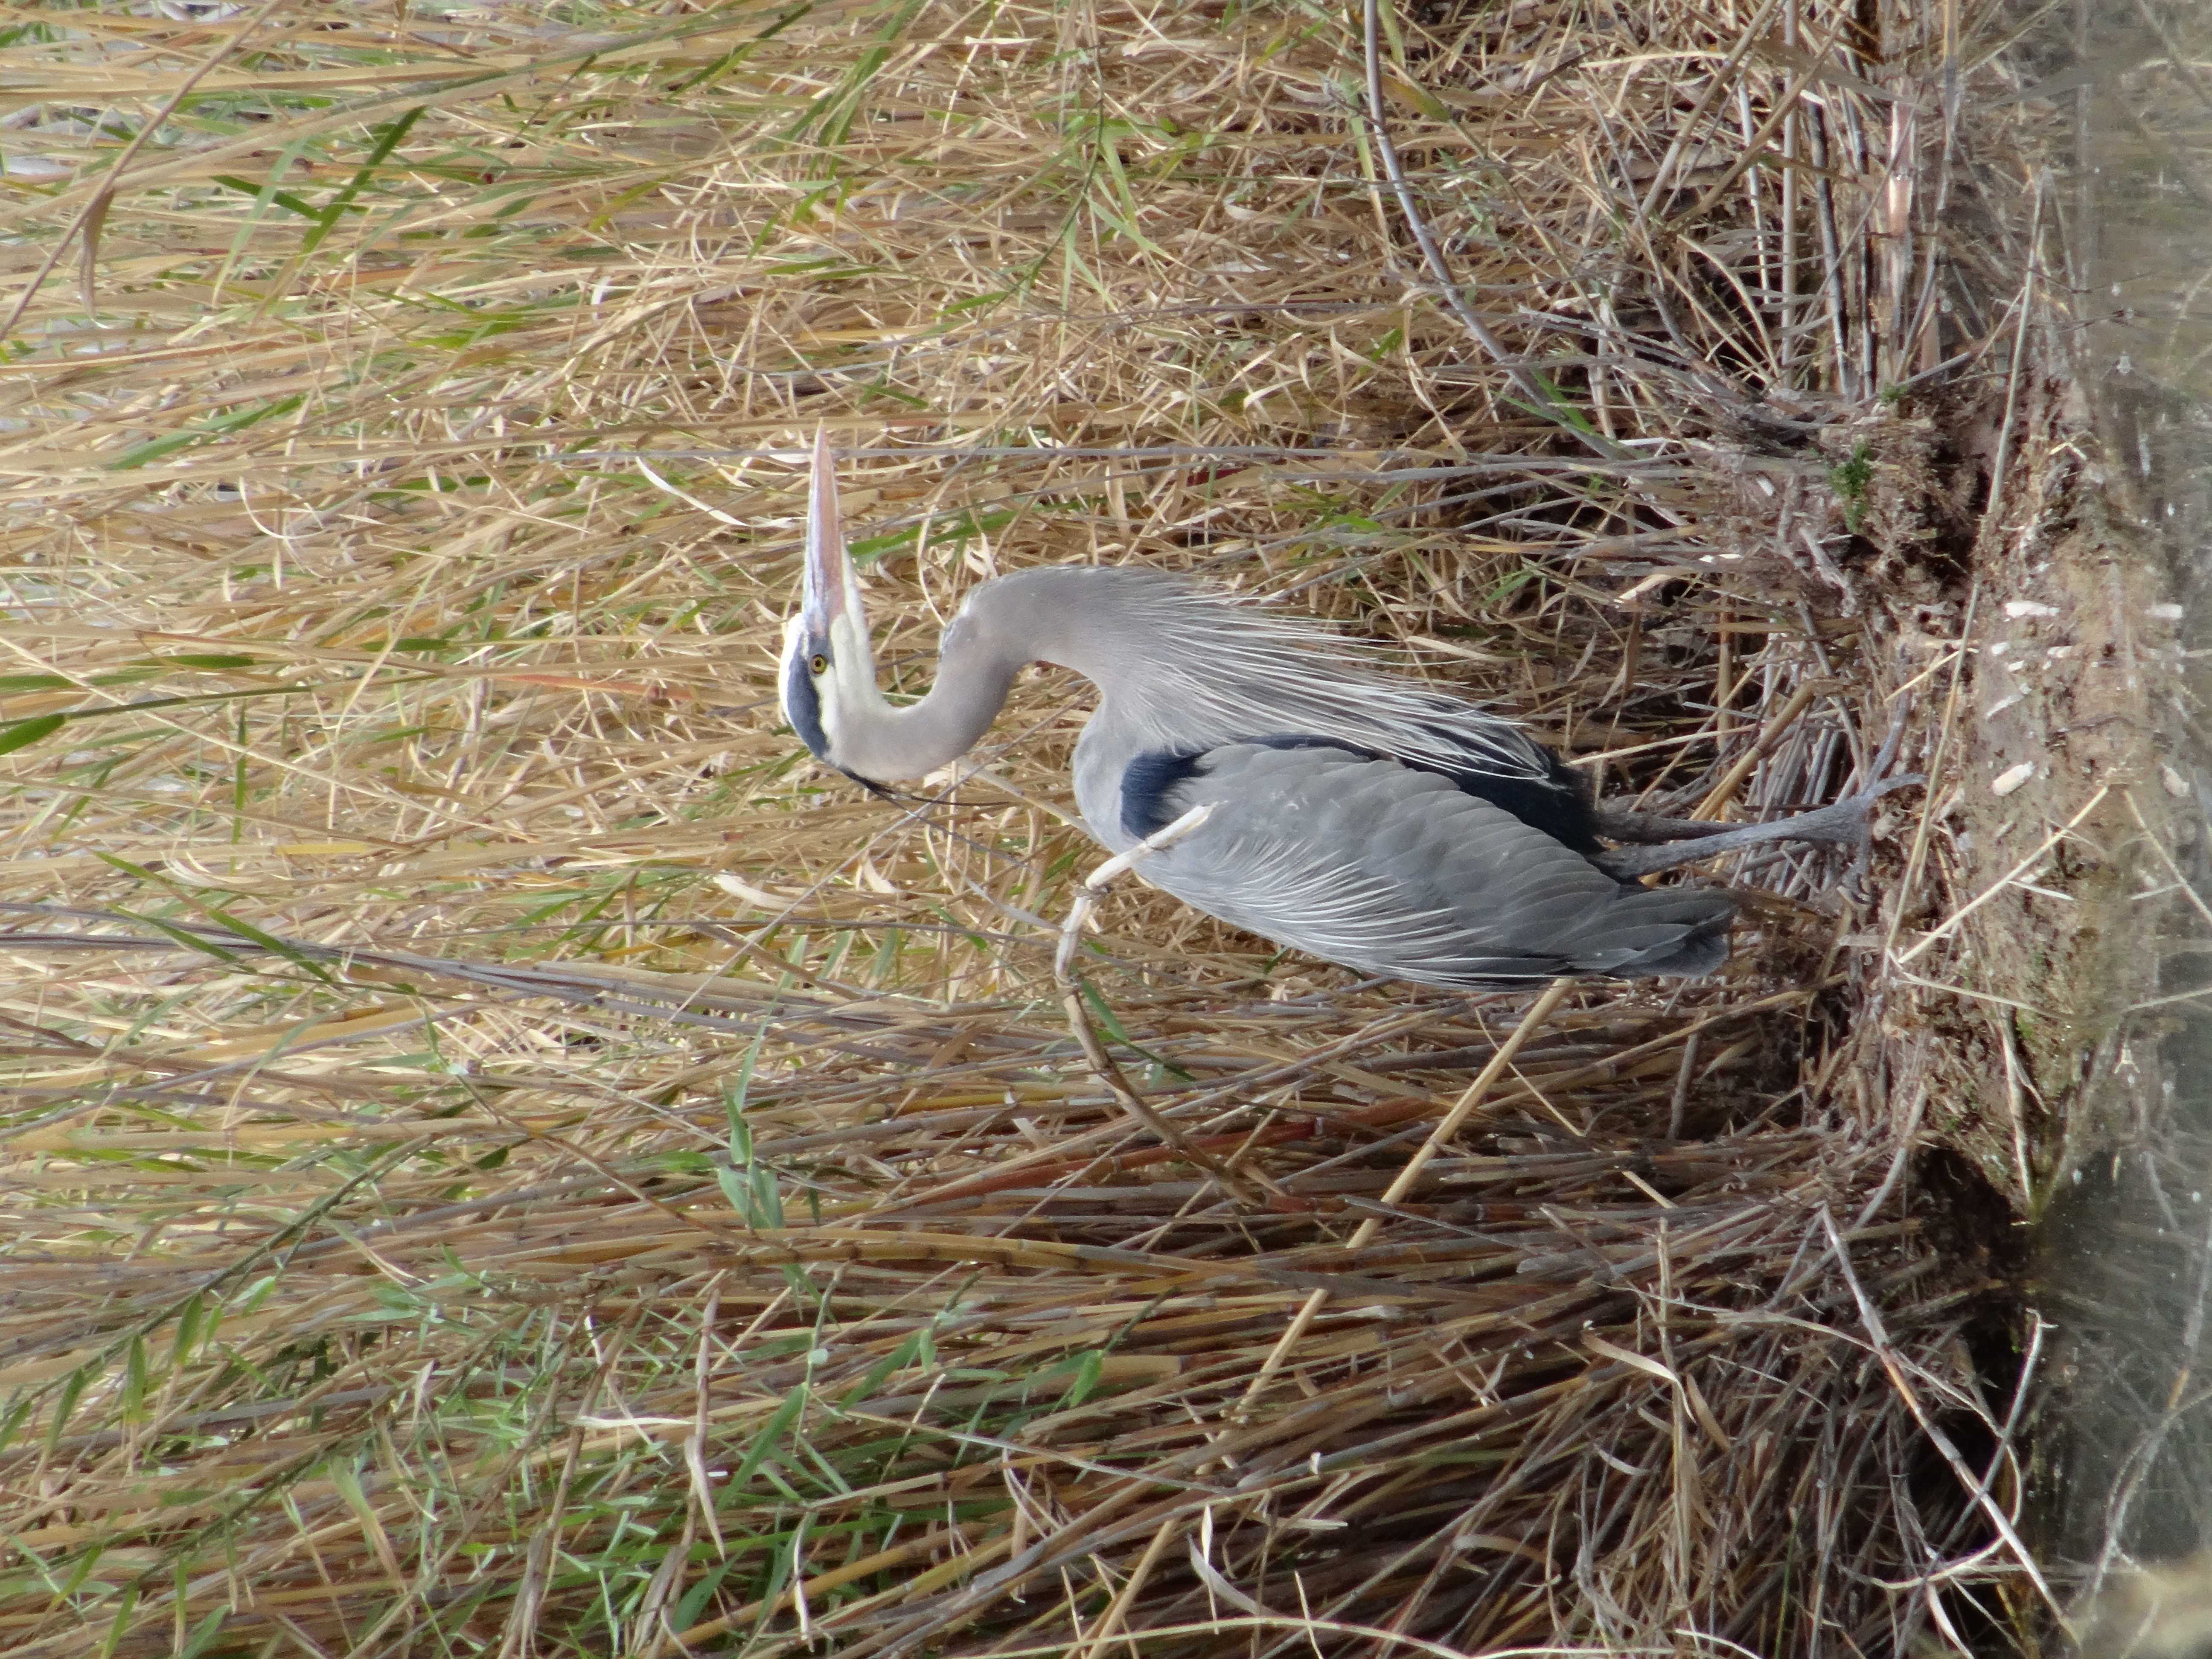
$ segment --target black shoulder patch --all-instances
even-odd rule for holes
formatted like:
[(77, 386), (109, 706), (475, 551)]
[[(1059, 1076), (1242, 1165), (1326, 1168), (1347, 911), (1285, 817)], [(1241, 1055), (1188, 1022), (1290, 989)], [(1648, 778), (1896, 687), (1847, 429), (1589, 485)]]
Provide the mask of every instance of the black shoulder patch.
[(829, 741), (821, 720), (818, 695), (811, 673), (805, 652), (793, 652), (787, 664), (782, 700), (784, 710), (796, 733), (817, 757), (825, 759)]
[[(1523, 738), (1528, 750), (1540, 759), (1545, 771), (1541, 776), (1492, 773), (1473, 765), (1462, 768), (1407, 760), (1402, 763), (1450, 778), (1462, 791), (1488, 801), (1575, 851), (1588, 855), (1602, 852), (1588, 777), (1565, 765), (1553, 750)], [(1449, 726), (1439, 724), (1431, 728), (1442, 744), (1451, 745), (1455, 737)]]
[(1120, 811), (1121, 824), (1125, 834), (1141, 839), (1167, 827), (1178, 815), (1169, 809), (1165, 798), (1171, 788), (1195, 775), (1205, 751), (1180, 751), (1163, 750), (1140, 754), (1126, 767), (1121, 779)]
[(1562, 763), (1550, 750), (1542, 750), (1547, 765), (1547, 777), (1503, 776), (1477, 771), (1432, 769), (1450, 778), (1462, 791), (1499, 807), (1580, 854), (1594, 855), (1605, 850), (1599, 836), (1586, 778)]

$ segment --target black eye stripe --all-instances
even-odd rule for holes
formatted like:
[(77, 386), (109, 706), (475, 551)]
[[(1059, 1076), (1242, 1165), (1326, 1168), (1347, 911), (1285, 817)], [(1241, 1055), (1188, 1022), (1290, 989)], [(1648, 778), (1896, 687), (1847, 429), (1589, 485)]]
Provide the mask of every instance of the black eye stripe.
[(821, 718), (819, 698), (806, 656), (794, 653), (789, 660), (786, 673), (782, 699), (785, 712), (795, 732), (817, 757), (826, 757), (829, 741)]

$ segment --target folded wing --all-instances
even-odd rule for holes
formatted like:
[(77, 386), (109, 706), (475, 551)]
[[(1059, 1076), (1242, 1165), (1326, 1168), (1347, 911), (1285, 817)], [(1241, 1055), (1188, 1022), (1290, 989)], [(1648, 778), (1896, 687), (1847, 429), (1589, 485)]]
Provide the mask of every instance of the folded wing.
[(1358, 969), (1449, 987), (1471, 987), (1571, 974), (1696, 975), (1724, 960), (1733, 901), (1711, 889), (1644, 887), (1616, 880), (1556, 839), (1440, 775), (1334, 747), (1237, 743), (1212, 750), (1168, 769), (1149, 816), (1164, 823), (1206, 801), (1216, 810), (1198, 831), (1148, 858), (1141, 867), (1146, 879), (1207, 913), (1287, 945)]

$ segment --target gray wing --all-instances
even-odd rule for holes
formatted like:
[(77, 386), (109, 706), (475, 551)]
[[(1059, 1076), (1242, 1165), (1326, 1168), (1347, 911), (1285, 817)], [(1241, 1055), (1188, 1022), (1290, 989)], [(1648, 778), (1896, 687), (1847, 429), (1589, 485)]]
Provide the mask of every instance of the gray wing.
[(1696, 975), (1724, 961), (1733, 901), (1715, 890), (1626, 885), (1547, 835), (1438, 775), (1340, 749), (1237, 744), (1207, 751), (1163, 793), (1157, 816), (1169, 820), (1206, 801), (1215, 812), (1195, 833), (1146, 858), (1139, 868), (1146, 879), (1212, 915), (1324, 959), (1370, 972), (1454, 988), (1573, 974)]

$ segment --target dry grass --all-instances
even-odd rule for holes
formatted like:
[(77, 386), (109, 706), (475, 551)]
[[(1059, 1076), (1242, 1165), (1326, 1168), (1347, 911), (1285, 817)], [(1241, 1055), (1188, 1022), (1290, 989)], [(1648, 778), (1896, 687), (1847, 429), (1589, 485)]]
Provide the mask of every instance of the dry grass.
[[(1376, 58), (1392, 147), (1368, 120), (1358, 20), (1309, 7), (647, 4), (458, 9), (277, 1), (220, 20), (47, 9), (7, 23), (8, 431), (0, 454), (8, 1279), (0, 1307), (0, 1644), (16, 1656), (694, 1652), (1401, 1653), (1553, 1642), (1626, 1650), (1899, 1653), (2033, 1607), (1987, 1522), (2015, 1492), (1968, 1348), (1980, 1283), (1930, 1248), (1868, 1022), (1867, 915), (1826, 855), (1772, 854), (1736, 877), (1771, 892), (1716, 983), (1577, 990), (1398, 1203), (1380, 1196), (1522, 1006), (1353, 981), (1124, 885), (1085, 965), (1105, 1033), (1152, 1107), (1266, 1194), (1243, 1201), (1133, 1125), (1080, 1061), (1052, 989), (1049, 937), (1090, 850), (1063, 805), (1075, 688), (1024, 685), (982, 775), (896, 807), (813, 770), (775, 714), (769, 653), (795, 578), (802, 441), (829, 422), (896, 672), (911, 684), (964, 587), (1039, 560), (1146, 560), (1283, 596), (1529, 720), (1605, 781), (1712, 813), (1812, 803), (1841, 788), (1921, 660), (1872, 650), (1850, 537), (1865, 495), (1850, 425), (1879, 392), (1996, 334), (1901, 188), (1947, 135), (1893, 97), (1990, 48), (1978, 16), (1817, 4), (1528, 3), (1384, 20)], [(1434, 235), (1503, 368), (1434, 292), (1405, 204)], [(1966, 1438), (1984, 1505), (1928, 1448), (1922, 1416)]]

